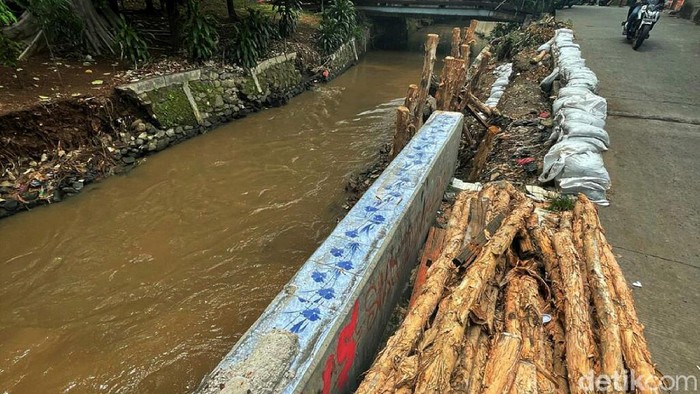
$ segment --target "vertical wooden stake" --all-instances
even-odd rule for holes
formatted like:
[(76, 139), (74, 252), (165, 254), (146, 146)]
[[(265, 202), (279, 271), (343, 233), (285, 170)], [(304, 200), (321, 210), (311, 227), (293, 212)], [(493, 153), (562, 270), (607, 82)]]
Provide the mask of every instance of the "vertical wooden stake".
[(416, 107), (413, 114), (416, 120), (415, 125), (417, 131), (422, 125), (422, 116), (424, 107), (428, 96), (436, 55), (437, 46), (439, 41), (439, 36), (435, 34), (428, 34), (425, 46), (425, 54), (418, 95)]
[(451, 56), (455, 58), (459, 58), (460, 56), (460, 46), (462, 41), (460, 28), (456, 27), (452, 29), (451, 51)]

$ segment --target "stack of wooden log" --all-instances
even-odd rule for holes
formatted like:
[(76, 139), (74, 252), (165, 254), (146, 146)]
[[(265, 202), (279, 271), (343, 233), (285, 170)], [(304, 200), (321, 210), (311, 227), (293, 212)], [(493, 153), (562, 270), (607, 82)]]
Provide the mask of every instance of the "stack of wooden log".
[[(473, 94), (474, 89), (489, 62), (491, 56), (487, 48), (481, 52), (473, 64), (469, 66), (471, 47), (475, 40), (475, 30), (478, 22), (474, 19), (469, 27), (462, 29), (455, 27), (452, 34), (451, 47), (451, 56), (447, 56), (444, 60), (444, 66), (440, 76), (440, 82), (435, 98), (437, 110), (462, 112), (468, 110), (481, 121), (484, 126), (488, 127), (483, 118), (477, 114), (477, 109), (487, 115), (491, 115), (492, 110), (479, 101)], [(430, 85), (433, 74), (439, 36), (435, 34), (428, 34), (425, 45), (425, 54), (421, 77), (419, 85), (411, 84), (408, 89), (404, 104), (397, 109), (397, 121), (390, 156), (395, 157), (404, 147), (422, 125), (424, 111), (429, 94)]]
[(658, 393), (660, 384), (634, 307), (632, 295), (600, 224), (595, 206), (582, 195), (576, 201), (572, 211), (556, 212), (548, 210), (548, 204), (535, 202), (508, 183), (488, 184), (478, 192), (461, 192), (455, 200), (446, 230), (432, 229), (406, 316), (366, 374), (357, 393), (544, 393), (627, 392), (631, 386), (629, 377), (635, 380), (638, 393)]

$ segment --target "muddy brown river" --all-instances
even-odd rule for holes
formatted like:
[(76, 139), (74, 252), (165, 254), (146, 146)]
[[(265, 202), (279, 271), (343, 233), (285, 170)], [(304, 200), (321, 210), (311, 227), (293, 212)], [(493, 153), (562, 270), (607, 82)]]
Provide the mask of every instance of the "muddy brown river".
[(418, 82), (422, 58), (420, 53), (371, 52), (358, 65), (330, 83), (296, 97), (285, 107), (267, 110), (229, 124), (152, 156), (127, 175), (112, 177), (55, 206), (44, 207), (0, 221), (0, 393), (182, 393), (193, 389), (258, 317), (269, 302), (331, 230), (343, 213), (344, 185), (349, 175), (376, 159), (378, 148), (392, 133), (394, 112), (409, 83)]

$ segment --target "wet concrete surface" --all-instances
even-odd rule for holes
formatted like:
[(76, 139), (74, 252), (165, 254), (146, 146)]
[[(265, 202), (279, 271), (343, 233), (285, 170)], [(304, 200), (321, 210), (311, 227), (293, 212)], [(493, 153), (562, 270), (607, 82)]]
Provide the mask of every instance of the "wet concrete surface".
[(601, 209), (601, 218), (629, 283), (640, 280), (642, 288), (633, 287), (638, 312), (646, 331), (653, 358), (659, 370), (666, 375), (687, 375), (700, 376), (700, 338), (698, 331), (700, 314), (700, 176), (700, 27), (688, 21), (664, 15), (638, 51), (634, 51), (621, 34), (620, 22), (626, 17), (627, 8), (578, 6), (556, 13), (559, 20), (571, 19), (587, 65), (595, 71), (600, 81), (599, 93), (608, 99), (607, 130), (611, 137), (611, 148), (604, 158), (613, 182), (610, 194), (611, 207)]

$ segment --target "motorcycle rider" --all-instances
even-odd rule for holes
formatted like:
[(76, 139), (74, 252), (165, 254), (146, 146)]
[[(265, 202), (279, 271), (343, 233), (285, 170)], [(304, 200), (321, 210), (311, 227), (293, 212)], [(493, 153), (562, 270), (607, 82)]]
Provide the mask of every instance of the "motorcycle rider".
[[(637, 18), (640, 10), (643, 5), (649, 5), (655, 9), (662, 10), (664, 6), (663, 0), (628, 0), (628, 5), (629, 7), (627, 20), (623, 24), (623, 35), (627, 35), (627, 28), (633, 25)], [(652, 30), (655, 24), (655, 21), (651, 26), (650, 30)], [(650, 38), (648, 34), (646, 38)]]

